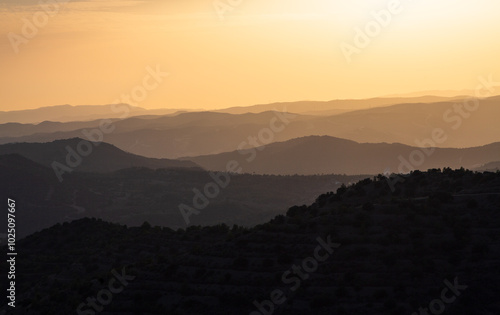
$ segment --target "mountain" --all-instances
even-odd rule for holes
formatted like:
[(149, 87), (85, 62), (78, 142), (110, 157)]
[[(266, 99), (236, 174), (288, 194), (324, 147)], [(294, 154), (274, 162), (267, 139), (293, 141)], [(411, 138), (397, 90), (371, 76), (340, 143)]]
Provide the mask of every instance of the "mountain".
[[(112, 123), (114, 130), (110, 133), (104, 135), (104, 141), (111, 143), (123, 150), (145, 156), (157, 158), (161, 157), (176, 158), (181, 156), (223, 152), (235, 149), (243, 141), (252, 135), (269, 126), (275, 119), (279, 119), (278, 123), (282, 125), (282, 120), (291, 119), (298, 121), (313, 119), (314, 116), (295, 115), (291, 116), (275, 112), (266, 112), (255, 114), (232, 115), (232, 114), (209, 112), (195, 112), (193, 113), (183, 113), (171, 116), (149, 117), (133, 117), (123, 120), (117, 120)], [(77, 137), (82, 137), (86, 129), (95, 128), (99, 125), (99, 121), (88, 122), (87, 128), (68, 131), (52, 132), (46, 133), (42, 132), (20, 137), (0, 137), (0, 143), (25, 142), (46, 142)], [(62, 125), (65, 130), (81, 125), (81, 123), (66, 123)], [(0, 126), (0, 132), (6, 129)]]
[[(499, 236), (500, 173), (474, 173), (469, 171), (445, 169), (411, 173), (392, 193), (384, 177), (363, 180), (353, 185), (321, 195), (310, 206), (294, 206), (264, 224), (249, 228), (221, 224), (208, 227), (193, 227), (177, 230), (156, 226), (154, 221), (145, 222), (139, 227), (130, 227), (88, 218), (53, 226), (17, 242), (16, 271), (16, 313), (65, 315), (77, 312), (116, 314), (291, 314), (345, 314), (362, 315), (430, 314), (427, 309), (446, 309), (446, 314), (467, 315), (499, 314), (500, 250)], [(8, 270), (10, 264), (4, 258), (0, 264), (1, 270)], [(9, 309), (5, 302), (0, 311)]]
[[(127, 118), (137, 116), (157, 116), (170, 115), (188, 111), (185, 109), (147, 109), (126, 104), (94, 105), (79, 105), (75, 106), (66, 104), (62, 105), (50, 106), (33, 109), (10, 111), (0, 111), (0, 124), (11, 123), (36, 124), (47, 121), (54, 122), (63, 122), (88, 121), (100, 119), (121, 118)], [(308, 115), (333, 115), (359, 109), (363, 109), (372, 107), (385, 106), (401, 103), (435, 102), (453, 98), (427, 96), (425, 97), (395, 97), (377, 98), (362, 100), (337, 100), (325, 102), (315, 101), (290, 102), (286, 103), (276, 103), (243, 107), (235, 107), (219, 110), (219, 112), (234, 114), (253, 113), (258, 113), (275, 110), (286, 111)], [(204, 110), (198, 109), (190, 109), (189, 111), (195, 111), (199, 112)]]
[(446, 139), (439, 143), (434, 141), (435, 146), (451, 148), (456, 147), (461, 148), (479, 146), (500, 141), (500, 125), (496, 122), (500, 114), (500, 96), (484, 99), (462, 100), (432, 103), (401, 104), (378, 108), (356, 111), (311, 121), (310, 129), (314, 130), (316, 135), (328, 135), (360, 142), (366, 142), (375, 143), (379, 142), (396, 143), (401, 143), (412, 146), (426, 146), (421, 143), (432, 139), (434, 132), (443, 132)]
[[(270, 113), (265, 113), (241, 115), (237, 115), (209, 112), (177, 112), (170, 115), (144, 115), (126, 118), (127, 119), (109, 119), (118, 132), (128, 132), (142, 130), (167, 130), (177, 128), (204, 126), (222, 127), (223, 126), (236, 126), (244, 124), (260, 124), (264, 121), (270, 119)], [(46, 138), (52, 140), (56, 137), (77, 137), (83, 129), (98, 128), (103, 119), (99, 120), (62, 122), (53, 122), (47, 121), (37, 124), (28, 124), (12, 123), (0, 124), (0, 138), (3, 138), (4, 143), (12, 142), (21, 139), (37, 138), (42, 139)]]
[(19, 154), (42, 165), (52, 168), (53, 162), (57, 162), (61, 165), (68, 165), (72, 167), (68, 161), (68, 156), (70, 156), (69, 161), (80, 164), (74, 169), (78, 171), (99, 172), (110, 172), (126, 168), (135, 167), (143, 167), (155, 169), (162, 168), (197, 168), (198, 166), (192, 162), (175, 160), (147, 158), (122, 151), (114, 146), (103, 142), (100, 143), (87, 141), (80, 138), (73, 138), (65, 140), (58, 140), (48, 143), (16, 143), (0, 145), (0, 154)]
[(397, 94), (383, 96), (390, 98), (395, 97), (393, 98), (402, 97), (409, 98), (427, 96), (447, 97), (449, 98), (469, 96), (474, 96), (477, 92), (474, 90), (470, 90), (465, 89), (461, 90), (431, 90), (414, 92)]
[[(403, 143), (409, 145), (427, 145), (422, 141), (432, 138), (432, 134), (437, 130), (444, 130), (447, 139), (440, 143), (435, 142), (434, 146), (447, 147), (466, 147), (477, 146), (499, 141), (500, 128), (495, 119), (500, 113), (500, 96), (480, 101), (478, 110), (471, 112), (455, 112), (456, 103), (404, 104), (351, 112), (328, 117), (320, 117), (304, 115), (295, 115), (288, 118), (289, 122), (283, 130), (274, 134), (274, 141), (283, 141), (310, 135), (328, 135), (363, 142), (373, 142)], [(163, 157), (172, 158), (220, 153), (234, 150), (251, 136), (256, 136), (263, 130), (277, 117), (276, 112), (265, 112), (257, 114), (246, 114), (236, 115), (221, 113), (202, 112), (198, 113), (184, 113), (167, 117), (134, 117), (114, 122), (115, 130), (106, 136), (105, 141), (112, 143), (121, 149), (145, 156), (159, 158)], [(44, 142), (82, 136), (83, 129), (48, 133), (43, 132), (21, 137), (2, 137), (0, 143), (19, 142)], [(68, 123), (62, 125), (61, 130), (82, 127), (78, 124)], [(99, 121), (89, 122), (88, 128), (93, 128)]]
[[(426, 170), (426, 169), (447, 167), (456, 168), (464, 167), (470, 169), (500, 159), (500, 142), (481, 147), (462, 149), (445, 149), (441, 148), (425, 149), (398, 144), (377, 143), (379, 144), (359, 143), (348, 140), (324, 136), (310, 136), (278, 143), (273, 143), (266, 146), (214, 155), (186, 158), (207, 169), (217, 171), (225, 170), (228, 161), (237, 161), (245, 173), (285, 175), (296, 174), (302, 175), (321, 174), (346, 174), (351, 175), (383, 173), (387, 170), (398, 173), (408, 172), (413, 169)], [(413, 166), (410, 161), (418, 161)], [(431, 153), (427, 155), (426, 151)]]
[(364, 99), (350, 99), (342, 100), (320, 101), (281, 102), (269, 104), (265, 104), (242, 107), (234, 107), (218, 110), (219, 112), (235, 114), (256, 113), (275, 110), (282, 111), (286, 111), (299, 114), (308, 115), (317, 115), (322, 116), (339, 114), (356, 110), (390, 106), (390, 105), (416, 103), (431, 103), (447, 101), (459, 99), (463, 99), (463, 96), (445, 97), (425, 95), (421, 95), (413, 97), (387, 97)]
[(79, 121), (86, 121), (90, 120), (126, 117), (142, 115), (163, 115), (170, 114), (181, 111), (180, 109), (164, 109), (148, 110), (140, 107), (132, 106), (125, 104), (117, 104), (115, 105), (81, 105), (77, 106), (67, 105), (62, 105), (43, 107), (35, 109), (12, 111), (0, 111), (0, 123), (14, 123), (12, 122), (31, 124), (46, 121), (60, 122)]
[[(3, 138), (17, 140), (23, 137), (37, 134), (41, 134), (59, 133), (92, 128), (98, 128), (102, 120), (93, 120), (89, 121), (84, 121), (60, 122), (46, 121), (36, 124), (25, 124), (12, 122), (0, 124), (0, 137)], [(113, 124), (118, 119), (109, 119)]]
[[(272, 133), (271, 142), (281, 142), (301, 137), (315, 135), (324, 135), (361, 142), (378, 143), (400, 143), (411, 146), (430, 146), (453, 148), (477, 147), (500, 141), (500, 126), (497, 121), (500, 114), (500, 96), (478, 100), (477, 108), (465, 107), (464, 100), (430, 103), (409, 103), (349, 112), (325, 117), (309, 115), (287, 114), (272, 111), (259, 113), (235, 114), (207, 112), (182, 113), (169, 116), (152, 117), (148, 116), (134, 117), (113, 121), (114, 131), (105, 135), (104, 141), (112, 144), (125, 151), (152, 158), (174, 158), (214, 154), (237, 150), (240, 145), (256, 137), (263, 144), (259, 137), (274, 124), (278, 131)], [(46, 142), (83, 136), (83, 129), (95, 128), (99, 121), (94, 121), (84, 128), (80, 125), (71, 123), (62, 125), (59, 131), (52, 129), (18, 137), (0, 137), (0, 143), (23, 142)], [(444, 134), (440, 142), (434, 141), (433, 136), (436, 132)], [(0, 125), (0, 136), (5, 128)], [(470, 111), (466, 108), (475, 109)]]
[[(38, 133), (45, 133), (71, 131), (87, 128), (96, 128), (102, 119), (110, 119), (115, 122), (122, 118), (138, 117), (144, 120), (158, 118), (157, 126), (168, 125), (172, 122), (175, 126), (175, 120), (161, 119), (166, 115), (175, 116), (188, 112), (175, 109), (146, 109), (125, 104), (115, 105), (85, 105), (77, 106), (65, 105), (46, 107), (28, 110), (0, 112), (0, 137), (19, 137), (31, 135)], [(362, 100), (338, 100), (326, 102), (303, 101), (299, 102), (277, 103), (244, 107), (235, 107), (216, 111), (216, 112), (240, 115), (247, 113), (260, 113), (272, 111), (285, 111), (307, 115), (319, 115), (328, 116), (347, 112), (357, 109), (363, 109), (372, 107), (392, 105), (400, 103), (414, 103), (442, 101), (446, 98), (429, 96), (425, 97), (405, 98), (385, 98)], [(189, 115), (185, 115), (178, 118), (181, 123), (191, 120)], [(204, 112), (199, 110), (191, 110), (191, 112)], [(133, 123), (132, 118), (126, 124)], [(147, 123), (143, 128), (148, 128)]]
[[(52, 169), (38, 164), (19, 154), (0, 155), (0, 188), (3, 198), (15, 199), (18, 204), (17, 220), (22, 223), (17, 226), (17, 237), (20, 238), (58, 223), (85, 217), (93, 217), (131, 226), (139, 226), (145, 221), (155, 222), (155, 224), (176, 229), (190, 225), (235, 224), (246, 226), (264, 223), (294, 204), (308, 204), (314, 201), (318, 194), (359, 180), (366, 176), (347, 176), (339, 175), (317, 176), (269, 176), (226, 174), (212, 174), (196, 168), (162, 168), (154, 170), (142, 167), (123, 169), (113, 172), (100, 173), (86, 172), (73, 172), (64, 175), (64, 182), (60, 182)], [(188, 216), (187, 222), (180, 210), (181, 204), (194, 209), (201, 204), (199, 213)], [(47, 147), (29, 147), (31, 151), (44, 151)], [(120, 156), (111, 154), (118, 163)]]

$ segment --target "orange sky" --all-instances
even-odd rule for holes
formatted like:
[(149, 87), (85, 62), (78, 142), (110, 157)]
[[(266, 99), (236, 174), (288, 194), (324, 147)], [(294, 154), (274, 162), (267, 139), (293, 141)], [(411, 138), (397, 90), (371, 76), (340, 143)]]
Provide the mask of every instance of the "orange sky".
[[(0, 0), (0, 110), (13, 110), (63, 104), (81, 105), (111, 103), (135, 90), (139, 92), (148, 73), (146, 69), (159, 67), (170, 74), (135, 104), (148, 108), (204, 108), (209, 109), (280, 101), (325, 100), (340, 98), (361, 98), (425, 90), (449, 90), (474, 89), (479, 75), (500, 77), (500, 0), (439, 0), (401, 0), (398, 6), (396, 0), (243, 0), (230, 11), (218, 15), (213, 0), (117, 0), (103, 0), (60, 3), (58, 13), (53, 8), (49, 17), (34, 0)], [(396, 13), (390, 13), (391, 21), (380, 27), (380, 32), (370, 39), (370, 43), (353, 54), (349, 64), (341, 49), (342, 43), (354, 46), (355, 28), (362, 29), (376, 21), (370, 12), (383, 10), (392, 7)], [(32, 18), (38, 18), (37, 34), (29, 38), (23, 35), (23, 29)], [(227, 0), (217, 0), (219, 4), (231, 3)]]

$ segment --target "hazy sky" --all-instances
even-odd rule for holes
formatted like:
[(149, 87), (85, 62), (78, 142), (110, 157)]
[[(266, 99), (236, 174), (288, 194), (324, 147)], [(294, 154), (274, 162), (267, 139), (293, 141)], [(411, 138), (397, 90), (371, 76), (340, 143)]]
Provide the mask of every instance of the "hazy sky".
[[(448, 90), (473, 89), (478, 83), (477, 76), (491, 74), (500, 80), (500, 0), (400, 0), (368, 0), (155, 0), (105, 0), (60, 2), (58, 11), (46, 6), (46, 14), (36, 0), (0, 0), (0, 110), (11, 110), (63, 104), (105, 104), (114, 102), (123, 94), (136, 93), (139, 106), (150, 108), (216, 108), (282, 101), (313, 100), (327, 100), (339, 98), (361, 98), (425, 90)], [(170, 75), (159, 84), (146, 75), (158, 66)], [(356, 28), (370, 31), (369, 43), (358, 38), (358, 48), (355, 43)], [(370, 12), (389, 8), (394, 12), (376, 19)], [(350, 64), (341, 47), (353, 47)], [(213, 3), (218, 3), (220, 9), (235, 4), (230, 10), (217, 12)], [(144, 79), (148, 88), (147, 95), (142, 95)]]

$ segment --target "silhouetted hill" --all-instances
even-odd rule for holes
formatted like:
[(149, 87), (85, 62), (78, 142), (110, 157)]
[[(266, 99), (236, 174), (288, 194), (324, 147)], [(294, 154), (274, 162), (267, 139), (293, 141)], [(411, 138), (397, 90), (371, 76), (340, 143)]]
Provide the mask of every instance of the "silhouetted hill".
[[(186, 158), (209, 170), (225, 170), (228, 162), (234, 160), (238, 162), (246, 173), (287, 175), (292, 174), (310, 175), (315, 174), (374, 174), (383, 173), (387, 170), (398, 173), (410, 172), (411, 168), (422, 170), (447, 167), (458, 168), (463, 167), (471, 169), (500, 158), (500, 142), (481, 147), (462, 149), (451, 149), (435, 148), (429, 156), (419, 148), (398, 144), (377, 143), (379, 144), (359, 143), (348, 140), (324, 136), (311, 136), (278, 143), (273, 143), (263, 147), (214, 155)], [(417, 161), (414, 166), (410, 161)], [(411, 152), (419, 152), (419, 156)], [(407, 162), (401, 162), (400, 157)]]
[(20, 191), (24, 191), (23, 197), (26, 202), (35, 202), (45, 199), (50, 191), (49, 187), (56, 185), (58, 181), (52, 170), (24, 157), (24, 156), (17, 154), (9, 154), (5, 155), (0, 155), (0, 178), (2, 181), (1, 185), (3, 194), (8, 198), (15, 195)]
[(8, 171), (15, 175), (18, 172), (24, 172), (34, 174), (43, 173), (41, 174), (46, 175), (51, 172), (45, 167), (29, 159), (28, 159), (21, 155), (16, 153), (6, 154), (0, 155), (0, 165), (3, 169), (3, 171)]
[[(157, 159), (147, 158), (122, 151), (114, 146), (103, 142), (99, 143), (93, 143), (86, 141), (92, 148), (90, 154), (86, 156), (79, 154), (79, 145), (83, 140), (79, 138), (64, 140), (58, 140), (48, 143), (16, 143), (0, 145), (0, 154), (19, 154), (38, 163), (51, 168), (54, 161), (68, 166), (67, 159), (69, 152), (75, 152), (81, 159), (80, 165), (75, 168), (77, 171), (100, 172), (110, 172), (125, 168), (136, 167), (143, 167), (155, 169), (160, 168), (175, 168), (179, 167), (188, 168), (195, 168), (199, 166), (191, 162), (163, 159)], [(72, 157), (70, 161), (76, 161), (77, 158)], [(84, 151), (89, 149), (82, 147)], [(73, 151), (67, 150), (68, 147)]]
[[(353, 314), (393, 315), (419, 313), (419, 309), (444, 309), (447, 314), (466, 315), (499, 314), (500, 246), (500, 173), (474, 173), (469, 171), (444, 169), (413, 173), (396, 185), (396, 190), (392, 193), (383, 176), (363, 180), (352, 186), (322, 195), (311, 206), (295, 206), (267, 223), (251, 228), (222, 225), (174, 230), (152, 226), (148, 223), (132, 228), (93, 219), (84, 219), (57, 225), (32, 235), (17, 243), (17, 277), (17, 311), (24, 314), (70, 314), (80, 310), (94, 311), (88, 302), (100, 297), (107, 304), (100, 310), (107, 314), (255, 314), (261, 308), (261, 314)], [(1, 267), (7, 271), (7, 262), (2, 259)], [(110, 285), (115, 292), (107, 298)]]
[[(137, 226), (146, 221), (154, 222), (158, 225), (176, 228), (188, 226), (178, 207), (182, 204), (194, 208), (195, 201), (204, 206), (200, 213), (189, 217), (189, 224), (208, 225), (222, 223), (249, 226), (266, 222), (292, 205), (310, 203), (322, 192), (339, 187), (343, 183), (355, 182), (364, 176), (344, 176), (340, 175), (318, 176), (271, 176), (220, 174), (215, 177), (204, 171), (194, 168), (179, 168), (159, 169), (135, 168), (103, 173), (82, 173), (76, 172), (65, 174), (64, 180), (61, 184), (52, 169), (40, 165), (19, 155), (0, 155), (0, 190), (5, 198), (17, 199), (20, 210), (17, 215), (19, 222), (17, 233), (18, 238), (61, 222), (84, 217), (94, 217), (132, 226)], [(225, 183), (229, 179), (225, 189), (218, 186), (221, 193), (207, 199), (207, 205), (201, 200), (214, 193), (212, 187), (205, 196), (206, 186), (216, 183), (214, 178), (218, 178)], [(201, 191), (197, 195), (195, 189)]]

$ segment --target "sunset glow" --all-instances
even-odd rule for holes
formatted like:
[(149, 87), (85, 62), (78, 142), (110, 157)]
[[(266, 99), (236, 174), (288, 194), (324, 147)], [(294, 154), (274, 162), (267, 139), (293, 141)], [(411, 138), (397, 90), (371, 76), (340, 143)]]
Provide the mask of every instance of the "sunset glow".
[(9, 0), (0, 2), (0, 110), (11, 110), (63, 104), (109, 104), (141, 82), (148, 66), (159, 66), (171, 75), (138, 106), (149, 108), (204, 108), (208, 109), (284, 101), (360, 98), (428, 90), (451, 90), (474, 89), (478, 76), (500, 72), (499, 20), (500, 2), (492, 0), (464, 1), (399, 1), (400, 13), (392, 16), (387, 26), (382, 26), (378, 35), (370, 39), (370, 43), (353, 56), (349, 64), (340, 48), (342, 43), (353, 44), (357, 28), (362, 30), (374, 19), (372, 13), (387, 9), (392, 1), (348, 1), (306, 0), (282, 1), (245, 0), (228, 10), (228, 1), (221, 0), (226, 9), (218, 12), (212, 0), (170, 1), (74, 1), (60, 4), (46, 22), (40, 13), (36, 35), (20, 43), (11, 33), (22, 36), (26, 23), (31, 23), (38, 12), (45, 12), (36, 1), (23, 1), (21, 6)]

